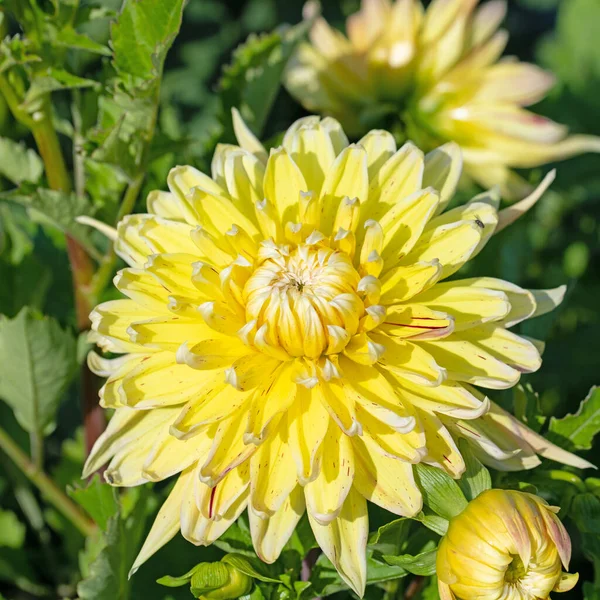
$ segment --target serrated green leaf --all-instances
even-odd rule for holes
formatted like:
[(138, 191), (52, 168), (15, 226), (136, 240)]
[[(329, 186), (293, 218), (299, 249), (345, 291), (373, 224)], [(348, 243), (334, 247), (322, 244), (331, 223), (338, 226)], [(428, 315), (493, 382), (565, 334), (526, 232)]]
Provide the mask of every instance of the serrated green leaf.
[(168, 51), (180, 28), (184, 4), (184, 0), (146, 0), (142, 2), (131, 0), (126, 0), (115, 22), (112, 26), (111, 35), (115, 67), (121, 74), (125, 74), (145, 80), (153, 80), (160, 77), (164, 60)]
[(551, 418), (547, 438), (568, 450), (590, 450), (595, 436), (600, 430), (600, 388), (593, 387), (586, 398), (582, 401), (578, 410), (575, 414), (569, 414), (560, 419)]
[(382, 556), (389, 565), (399, 566), (411, 573), (416, 575), (427, 576), (433, 575), (436, 571), (436, 567), (437, 549), (426, 551), (414, 556), (407, 554), (398, 556), (386, 555)]
[(280, 583), (280, 580), (270, 574), (265, 563), (255, 558), (240, 554), (229, 554), (222, 558), (222, 562), (230, 565), (241, 572), (253, 578), (266, 583)]
[(88, 198), (79, 196), (74, 193), (67, 193), (40, 187), (36, 189), (24, 184), (19, 188), (8, 192), (0, 193), (0, 197), (19, 204), (27, 208), (31, 218), (39, 223), (48, 224), (70, 234), (85, 246), (89, 247), (88, 238), (90, 229), (77, 223), (75, 219), (79, 216), (86, 215), (90, 216), (94, 214), (94, 208)]
[(50, 67), (45, 70), (36, 73), (21, 105), (23, 109), (31, 110), (37, 101), (46, 94), (55, 91), (67, 89), (98, 87), (99, 83), (94, 80), (80, 77), (68, 72), (66, 70), (54, 67)]
[(546, 418), (541, 411), (539, 395), (535, 392), (530, 384), (520, 384), (513, 388), (513, 400), (515, 416), (535, 431), (539, 433), (545, 422)]
[(69, 332), (62, 330), (56, 321), (49, 317), (42, 318), (32, 313), (28, 308), (24, 308), (13, 320), (0, 316), (0, 397), (11, 406), (20, 425), (29, 432), (51, 432), (55, 425), (55, 417), (62, 397), (77, 369), (74, 336)]
[(219, 90), (223, 108), (223, 117), (226, 123), (230, 125), (232, 107), (238, 108), (249, 126), (260, 137), (269, 112), (280, 89), (283, 72), (298, 43), (304, 38), (310, 26), (310, 22), (306, 21), (292, 27), (281, 27), (268, 34), (259, 35), (251, 34), (246, 41), (234, 51), (231, 64), (225, 67), (219, 84)]
[(117, 513), (119, 508), (114, 488), (102, 481), (99, 475), (96, 474), (90, 482), (84, 487), (69, 488), (68, 493), (92, 518), (101, 529), (105, 531), (108, 525), (109, 519)]
[(140, 545), (143, 534), (147, 512), (148, 495), (142, 494), (131, 511), (124, 518), (121, 514), (116, 514), (110, 517), (105, 535), (105, 546), (91, 565), (89, 575), (77, 585), (77, 591), (79, 600), (130, 600), (130, 581), (128, 577), (128, 572)]
[(171, 576), (167, 575), (162, 577), (157, 580), (157, 583), (166, 587), (180, 587), (185, 585), (189, 583), (195, 571), (198, 569), (199, 565), (196, 565), (186, 573), (180, 576)]
[(34, 150), (28, 148), (23, 144), (7, 138), (0, 137), (0, 174), (16, 185), (26, 182), (37, 183), (42, 175), (44, 169), (42, 160)]
[(56, 38), (56, 44), (70, 48), (79, 50), (83, 50), (104, 56), (111, 56), (112, 52), (108, 47), (93, 40), (88, 36), (78, 32), (71, 28), (65, 28), (59, 32)]
[(385, 524), (377, 529), (378, 530), (370, 535), (368, 542), (369, 547), (384, 555), (398, 553), (402, 544), (406, 539), (411, 523), (410, 519), (404, 518), (399, 518)]
[(492, 485), (490, 473), (487, 469), (478, 459), (471, 450), (470, 446), (466, 440), (462, 439), (459, 442), (459, 448), (465, 464), (465, 471), (457, 483), (468, 501), (470, 501), (486, 490), (491, 489)]
[(467, 503), (466, 499), (459, 486), (452, 478), (439, 468), (429, 466), (422, 464), (415, 465), (415, 473), (417, 482), (423, 493), (424, 502), (436, 513), (440, 516), (446, 519), (450, 519), (460, 513), (466, 507)]

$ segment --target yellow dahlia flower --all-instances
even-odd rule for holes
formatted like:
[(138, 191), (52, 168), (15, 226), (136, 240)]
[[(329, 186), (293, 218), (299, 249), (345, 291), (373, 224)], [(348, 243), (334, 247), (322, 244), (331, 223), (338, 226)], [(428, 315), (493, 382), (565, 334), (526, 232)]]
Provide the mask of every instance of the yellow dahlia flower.
[(437, 556), (437, 573), (441, 600), (495, 600), (499, 599), (514, 600), (547, 599), (552, 591), (561, 592), (570, 590), (577, 583), (578, 575), (562, 572), (562, 565), (567, 571), (571, 554), (571, 543), (568, 534), (556, 514), (559, 509), (548, 505), (543, 499), (528, 493), (503, 490), (488, 490), (473, 500), (464, 511), (450, 521), (448, 531), (440, 543)]
[(523, 207), (519, 203), (499, 215), (494, 195), (482, 194), (467, 205), (444, 212), (460, 172), (459, 150), (450, 144), (425, 156), (410, 143), (397, 150), (391, 134), (375, 130), (351, 146), (337, 121), (310, 117), (298, 121), (286, 132), (282, 146), (267, 152), (235, 113), (239, 146), (218, 146), (210, 177), (190, 167), (177, 167), (168, 174), (169, 192), (152, 192), (148, 199), (148, 214), (128, 215), (113, 233), (116, 252), (131, 266), (119, 272), (114, 284), (127, 298), (102, 303), (91, 314), (95, 339), (103, 350), (123, 355), (110, 360), (90, 354), (91, 369), (108, 378), (101, 392), (102, 406), (117, 409), (84, 468), (87, 476), (110, 459), (105, 478), (116, 486), (134, 486), (180, 474), (135, 563), (134, 570), (179, 531), (194, 544), (212, 544), (247, 507), (255, 550), (264, 561), (274, 562), (306, 509), (319, 544), (351, 587), (361, 594), (366, 582), (367, 499), (398, 515), (416, 515), (423, 502), (413, 477), (413, 463), (426, 462), (459, 477), (465, 467), (455, 439), (467, 438), (483, 461), (508, 470), (538, 465), (537, 453), (583, 467), (588, 463), (551, 445), (497, 407), (473, 385), (497, 390), (515, 385), (521, 374), (540, 368), (539, 344), (510, 332), (509, 327), (554, 307), (563, 290), (531, 292), (495, 278), (478, 278), (444, 281), (479, 251), (496, 229), (514, 218)]
[(330, 27), (324, 19), (318, 18), (310, 32), (310, 44), (302, 44), (287, 70), (286, 84), (291, 93), (309, 110), (336, 117), (350, 135), (361, 135), (375, 122), (401, 123), (401, 136), (414, 141), (421, 148), (430, 150), (449, 140), (459, 143), (463, 150), (466, 174), (486, 188), (499, 184), (504, 195), (516, 197), (524, 194), (526, 183), (510, 169), (533, 167), (588, 151), (600, 152), (600, 138), (582, 135), (567, 137), (566, 127), (523, 109), (542, 99), (554, 82), (552, 75), (535, 66), (509, 58), (499, 61), (508, 39), (507, 32), (499, 27), (506, 13), (506, 0), (492, 0), (475, 9), (479, 0), (434, 0), (425, 11), (420, 0), (362, 0), (362, 9), (347, 19), (346, 36)]

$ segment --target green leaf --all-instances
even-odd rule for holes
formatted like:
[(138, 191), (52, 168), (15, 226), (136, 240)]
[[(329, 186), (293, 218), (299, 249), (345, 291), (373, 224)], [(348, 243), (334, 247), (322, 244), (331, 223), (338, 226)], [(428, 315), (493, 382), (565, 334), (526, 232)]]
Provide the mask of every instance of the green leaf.
[(583, 600), (600, 600), (600, 587), (596, 587), (592, 582), (587, 581), (583, 583)]
[(242, 554), (246, 556), (256, 556), (253, 547), (252, 540), (248, 524), (244, 516), (241, 516), (226, 532), (215, 541), (216, 546), (225, 552), (236, 554)]
[(99, 475), (96, 474), (86, 487), (82, 487), (68, 488), (68, 493), (92, 518), (103, 531), (107, 530), (108, 523), (110, 518), (117, 514), (119, 507), (114, 488), (102, 481)]
[(411, 520), (406, 518), (399, 518), (387, 523), (380, 527), (370, 537), (368, 541), (369, 546), (382, 554), (394, 554), (399, 552), (402, 544), (406, 539), (411, 524)]
[(423, 511), (422, 511), (412, 519), (419, 521), (427, 528), (441, 536), (446, 534), (449, 524), (448, 519), (431, 513), (431, 511), (426, 506)]
[(594, 437), (600, 430), (600, 388), (594, 386), (582, 402), (576, 414), (569, 414), (560, 419), (551, 418), (547, 438), (568, 450), (587, 450), (591, 449)]
[(26, 529), (25, 525), (20, 521), (14, 512), (0, 509), (0, 547), (6, 547), (15, 549), (22, 547), (25, 539)]
[(148, 495), (144, 493), (125, 518), (122, 514), (116, 514), (109, 518), (105, 538), (105, 546), (91, 565), (89, 575), (77, 585), (77, 592), (80, 600), (130, 600), (130, 581), (128, 577), (128, 572), (140, 545), (144, 531), (147, 513)]
[(199, 565), (195, 565), (193, 568), (183, 575), (179, 576), (171, 576), (167, 575), (162, 577), (157, 580), (157, 583), (166, 587), (180, 587), (185, 585), (190, 582), (191, 579), (196, 570), (198, 569)]
[(76, 222), (76, 217), (84, 215), (90, 216), (94, 214), (94, 209), (87, 197), (81, 197), (76, 194), (42, 188), (32, 189), (29, 185), (24, 185), (20, 188), (4, 193), (0, 193), (0, 197), (19, 204), (27, 208), (30, 213), (30, 217), (40, 223), (50, 225), (70, 234), (91, 251), (88, 238), (90, 232), (88, 228)]
[(56, 412), (63, 395), (77, 369), (75, 354), (75, 340), (72, 334), (61, 329), (57, 322), (49, 317), (42, 318), (32, 313), (28, 308), (24, 308), (13, 320), (0, 316), (0, 396), (11, 406), (20, 425), (29, 432), (49, 432), (54, 429)]
[(28, 110), (32, 110), (39, 99), (47, 93), (60, 90), (93, 87), (98, 87), (99, 83), (94, 80), (80, 77), (73, 74), (63, 69), (50, 67), (45, 70), (36, 73), (26, 94), (21, 106)]
[(422, 464), (415, 465), (416, 480), (423, 493), (424, 502), (436, 513), (442, 517), (450, 519), (460, 513), (466, 507), (467, 502), (459, 486), (452, 478), (439, 468), (429, 466)]
[(111, 56), (112, 54), (111, 50), (103, 44), (96, 42), (86, 35), (78, 32), (71, 28), (65, 28), (58, 33), (55, 41), (57, 45), (61, 45), (69, 48), (86, 51), (105, 56)]
[(25, 181), (35, 183), (39, 181), (44, 169), (42, 160), (34, 150), (28, 148), (23, 144), (7, 138), (0, 137), (0, 174), (16, 185), (18, 185)]
[(535, 392), (530, 384), (518, 384), (513, 390), (513, 399), (515, 416), (533, 430), (539, 433), (547, 419), (543, 414), (540, 405), (539, 395)]
[(583, 493), (575, 496), (572, 501), (570, 509), (570, 515), (575, 522), (579, 530), (583, 533), (596, 534), (600, 534), (600, 499), (592, 493)]
[(115, 67), (120, 73), (147, 80), (152, 80), (160, 77), (165, 57), (179, 30), (181, 24), (184, 0), (146, 0), (142, 2), (134, 0), (125, 0), (116, 22), (112, 24), (111, 36)]
[(224, 68), (219, 87), (225, 122), (230, 125), (232, 107), (238, 108), (248, 125), (260, 136), (272, 105), (280, 89), (282, 76), (287, 63), (298, 44), (305, 36), (311, 24), (309, 20), (292, 27), (281, 27), (271, 33), (260, 35), (251, 34), (246, 41), (234, 51), (232, 63)]
[(459, 448), (462, 456), (465, 462), (465, 471), (458, 483), (467, 500), (470, 501), (486, 490), (491, 489), (492, 486), (490, 473), (487, 469), (478, 459), (473, 453), (467, 441), (462, 438), (459, 442)]
[(383, 558), (388, 564), (402, 567), (407, 571), (415, 575), (428, 576), (433, 575), (436, 571), (436, 565), (437, 549), (426, 551), (414, 556), (412, 556), (407, 554), (398, 556), (384, 555)]
[(268, 572), (267, 567), (263, 562), (255, 558), (239, 554), (228, 554), (222, 558), (222, 562), (230, 565), (245, 574), (253, 578), (266, 583), (280, 583), (280, 580), (274, 577)]

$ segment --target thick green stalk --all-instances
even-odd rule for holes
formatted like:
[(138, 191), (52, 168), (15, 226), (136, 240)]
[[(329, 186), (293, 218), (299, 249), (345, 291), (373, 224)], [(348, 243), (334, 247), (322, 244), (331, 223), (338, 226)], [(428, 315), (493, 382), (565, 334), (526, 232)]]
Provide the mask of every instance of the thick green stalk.
[(36, 466), (4, 430), (0, 427), (0, 447), (31, 482), (36, 486), (46, 499), (50, 503), (64, 516), (85, 536), (92, 535), (96, 529), (95, 525), (79, 508), (43, 471), (39, 470)]

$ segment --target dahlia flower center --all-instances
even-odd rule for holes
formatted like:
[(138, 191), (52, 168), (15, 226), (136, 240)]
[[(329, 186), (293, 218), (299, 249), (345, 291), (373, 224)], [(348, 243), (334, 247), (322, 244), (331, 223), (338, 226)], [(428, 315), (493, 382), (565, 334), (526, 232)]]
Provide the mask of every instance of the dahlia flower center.
[(318, 358), (323, 355), (340, 352), (357, 331), (360, 319), (364, 313), (363, 303), (357, 292), (360, 277), (346, 253), (324, 246), (318, 246), (305, 243), (293, 247), (276, 245), (264, 242), (261, 253), (263, 259), (245, 284), (243, 295), (246, 305), (246, 320), (256, 331), (261, 343), (266, 342), (271, 348), (280, 347), (292, 357)]
[(510, 563), (507, 568), (505, 575), (505, 581), (508, 583), (515, 583), (524, 577), (527, 571), (523, 562), (519, 556), (515, 555)]

